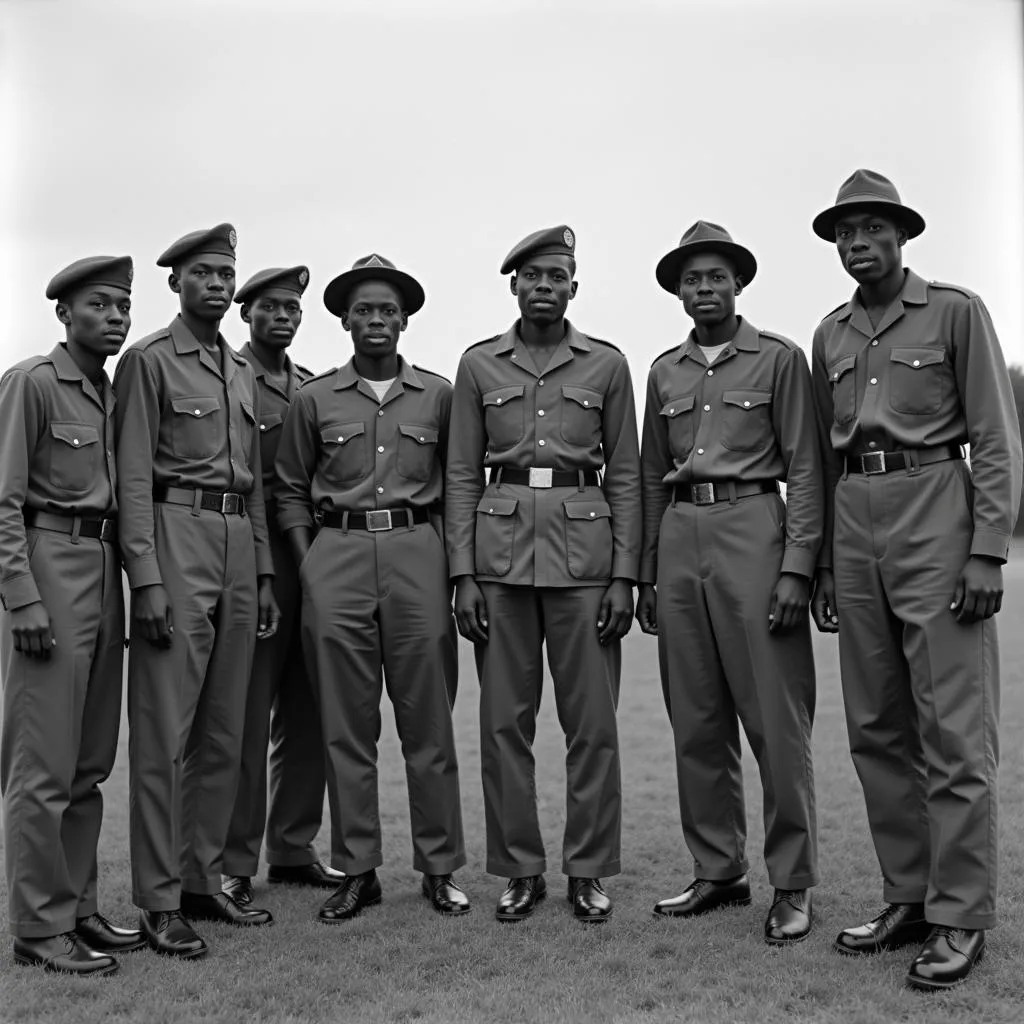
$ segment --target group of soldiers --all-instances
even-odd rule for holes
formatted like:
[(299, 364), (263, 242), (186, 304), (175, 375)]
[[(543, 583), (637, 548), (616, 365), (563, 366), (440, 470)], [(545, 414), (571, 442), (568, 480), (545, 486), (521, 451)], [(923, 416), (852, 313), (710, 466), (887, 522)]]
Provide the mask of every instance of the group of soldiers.
[[(850, 742), (884, 883), (881, 914), (838, 935), (836, 951), (859, 954), (918, 944), (907, 982), (920, 989), (946, 988), (969, 976), (995, 923), (998, 664), (994, 618), (1022, 483), (1021, 439), (1004, 358), (983, 301), (968, 289), (924, 280), (902, 265), (903, 247), (925, 224), (882, 175), (859, 169), (812, 224), (857, 284), (853, 297), (819, 323), (810, 353), (737, 315), (737, 300), (756, 278), (757, 259), (721, 226), (699, 220), (657, 265), (656, 281), (680, 301), (693, 329), (650, 367), (640, 443), (627, 357), (565, 319), (576, 290), (576, 237), (565, 224), (528, 235), (501, 264), (520, 312), (510, 329), (464, 351), (454, 384), (398, 355), (399, 338), (426, 299), (419, 281), (375, 254), (330, 281), (323, 299), (353, 343), (350, 361), (315, 377), (288, 358), (309, 277), (305, 266), (263, 270), (235, 289), (236, 233), (229, 223), (181, 237), (158, 260), (181, 307), (171, 323), (123, 351), (111, 384), (103, 365), (124, 345), (131, 321), (131, 258), (80, 259), (47, 286), (67, 338), (51, 351), (13, 366), (0, 382), (0, 541), (3, 693), (2, 778), (9, 914), (16, 962), (79, 975), (115, 972), (119, 953), (146, 946), (160, 954), (197, 959), (209, 950), (192, 923), (270, 924), (252, 889), (265, 835), (269, 882), (331, 888), (318, 919), (336, 925), (381, 900), (377, 760), (383, 683), (394, 706), (408, 782), (414, 867), (436, 912), (462, 916), (471, 904), (453, 875), (466, 862), (453, 728), (458, 632), (473, 644), (480, 684), (480, 732), (488, 872), (509, 879), (494, 912), (502, 922), (528, 919), (547, 892), (532, 752), (546, 647), (558, 717), (566, 738), (567, 802), (562, 865), (575, 918), (601, 923), (613, 913), (602, 879), (620, 872), (621, 787), (617, 720), (622, 640), (634, 619), (657, 640), (664, 698), (674, 735), (683, 836), (694, 861), (693, 882), (653, 910), (674, 919), (750, 902), (739, 726), (756, 756), (764, 792), (765, 858), (773, 893), (763, 931), (768, 944), (791, 945), (811, 933), (818, 860), (811, 736), (816, 691), (809, 622), (837, 635)], [(139, 930), (117, 927), (99, 912), (96, 884), (103, 783), (114, 763), (121, 704), (124, 630), (121, 567), (131, 589), (128, 678), (131, 879)], [(234, 298), (251, 339), (236, 353), (219, 331)], [(321, 864), (313, 847), (327, 790), (333, 866)]]

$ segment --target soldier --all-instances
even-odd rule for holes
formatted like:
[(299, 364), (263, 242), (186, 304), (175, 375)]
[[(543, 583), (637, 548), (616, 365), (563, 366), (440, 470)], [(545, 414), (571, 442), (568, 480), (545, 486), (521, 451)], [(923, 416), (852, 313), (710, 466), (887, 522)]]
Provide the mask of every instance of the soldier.
[[(906, 979), (915, 989), (943, 989), (966, 979), (984, 951), (985, 931), (996, 924), (998, 658), (995, 620), (1003, 594), (1002, 570), (1019, 504), (1022, 475), (1021, 442), (1009, 377), (988, 311), (979, 296), (958, 286), (926, 281), (902, 265), (902, 246), (925, 229), (923, 217), (902, 203), (894, 184), (874, 171), (858, 170), (840, 187), (836, 204), (814, 218), (815, 234), (835, 244), (844, 268), (859, 286), (850, 300), (826, 316), (814, 334), (812, 360), (815, 403), (825, 451), (827, 515), (812, 610), (819, 630), (839, 633), (840, 664), (851, 752), (864, 792), (887, 907), (869, 923), (841, 931), (834, 946), (842, 953), (868, 953), (924, 941)], [(960, 446), (970, 443), (970, 469)]]
[[(675, 738), (681, 819), (685, 840), (694, 860), (695, 881), (680, 895), (655, 904), (656, 915), (688, 918), (722, 906), (751, 904), (738, 719), (758, 762), (764, 794), (765, 857), (774, 894), (765, 925), (765, 941), (776, 946), (806, 939), (812, 924), (810, 889), (818, 880), (811, 732), (815, 702), (815, 677), (807, 611), (810, 584), (821, 539), (823, 507), (820, 463), (807, 361), (799, 348), (789, 340), (756, 328), (735, 313), (736, 299), (757, 273), (755, 256), (716, 224), (698, 220), (657, 266), (657, 282), (680, 300), (695, 326), (685, 341), (655, 359), (648, 380), (642, 449), (644, 525), (637, 618), (645, 633), (657, 635), (662, 684)], [(779, 496), (779, 480), (787, 482), (787, 501)]]
[[(263, 644), (253, 665), (246, 707), (240, 778), (223, 859), (224, 890), (243, 907), (253, 902), (252, 877), (256, 872), (265, 829), (267, 838), (268, 881), (334, 888), (345, 876), (319, 862), (313, 843), (321, 825), (325, 785), (324, 762), (319, 717), (304, 665), (298, 624), (301, 594), (291, 552), (276, 522), (277, 481), (274, 465), (287, 411), (298, 386), (312, 374), (292, 361), (286, 353), (302, 320), (301, 298), (310, 277), (306, 266), (268, 269), (255, 274), (234, 295), (249, 328), (250, 340), (240, 351), (253, 367), (259, 387), (261, 412), (259, 423), (264, 502), (275, 575), (274, 586), (282, 617), (275, 636)], [(270, 743), (270, 808), (267, 814), (267, 756)]]
[(130, 326), (132, 260), (128, 256), (83, 258), (56, 274), (46, 289), (66, 336), (48, 355), (29, 358), (7, 371), (0, 382), (0, 635), (3, 687), (3, 716), (0, 754), (9, 914), (16, 963), (77, 975), (111, 974), (119, 968), (112, 954), (142, 947), (141, 933), (116, 927), (97, 911), (97, 845), (104, 806), (100, 786), (109, 776), (115, 759), (121, 704), (124, 617), (116, 534), (117, 509), (112, 388), (103, 364), (121, 348)]
[(558, 712), (567, 742), (567, 813), (562, 866), (569, 878), (568, 895), (577, 919), (590, 922), (607, 920), (613, 909), (600, 878), (620, 872), (621, 790), (616, 714), (621, 662), (620, 640), (630, 628), (641, 533), (640, 471), (632, 385), (627, 360), (614, 345), (581, 334), (564, 316), (577, 290), (574, 234), (564, 225), (532, 233), (512, 249), (502, 265), (522, 316), (506, 333), (471, 346), (461, 358), (454, 391), (446, 508), (450, 572), (456, 583), (455, 609), (460, 633), (474, 644), (481, 687), (480, 719), (488, 872), (510, 878), (495, 912), (500, 921), (528, 918), (546, 893), (544, 849), (537, 816), (532, 747), (542, 684), (542, 645), (546, 641)]
[(457, 681), (450, 597), (440, 520), (451, 396), (451, 383), (406, 361), (397, 351), (399, 336), (424, 302), (423, 289), (415, 279), (376, 254), (363, 258), (328, 284), (323, 302), (351, 335), (355, 355), (346, 365), (311, 379), (298, 391), (288, 414), (277, 460), (280, 481), (278, 522), (292, 546), (303, 592), (302, 630), (307, 661), (318, 694), (328, 766), (327, 786), (336, 845), (331, 861), (348, 875), (318, 911), (321, 923), (341, 923), (382, 899), (375, 868), (382, 864), (376, 765), (383, 674), (394, 707), (408, 783), (415, 870), (423, 873), (422, 890), (439, 914), (462, 915), (471, 905), (451, 874), (465, 863), (457, 763), (451, 716)]
[(218, 330), (235, 290), (235, 232), (229, 223), (183, 236), (161, 255), (156, 265), (170, 268), (169, 287), (179, 296), (180, 314), (167, 326), (127, 349), (116, 368), (120, 531), (125, 567), (133, 597), (128, 673), (130, 821), (133, 897), (148, 944), (158, 953), (193, 958), (207, 954), (207, 945), (183, 917), (249, 925), (270, 923), (268, 911), (242, 908), (221, 890), (221, 860), (238, 780), (246, 697), (255, 639), (272, 635), (279, 617), (271, 589), (273, 570), (263, 507), (259, 437), (260, 398), (254, 370), (225, 341)]

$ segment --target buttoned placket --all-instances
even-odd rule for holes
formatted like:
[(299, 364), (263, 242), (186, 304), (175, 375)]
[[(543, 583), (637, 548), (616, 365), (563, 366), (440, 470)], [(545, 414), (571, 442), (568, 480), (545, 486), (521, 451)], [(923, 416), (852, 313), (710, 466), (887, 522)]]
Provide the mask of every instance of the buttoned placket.
[[(705, 384), (711, 393), (708, 397), (713, 398), (718, 396), (721, 389), (710, 381), (723, 364), (736, 356), (736, 351), (731, 342), (719, 355), (713, 364), (709, 365), (701, 349), (696, 343), (692, 342), (693, 347), (696, 351), (683, 351), (683, 358), (690, 358), (699, 366), (703, 367), (694, 402), (694, 445), (693, 449), (694, 465), (696, 471), (696, 458), (705, 454), (706, 439), (702, 435), (713, 434), (716, 421), (713, 401), (705, 401)], [(694, 478), (700, 480), (702, 475), (695, 471)], [(701, 360), (696, 359), (696, 352), (700, 352)], [(705, 423), (709, 424), (708, 429), (704, 430)]]
[[(880, 400), (883, 378), (886, 373), (889, 360), (889, 347), (881, 344), (881, 336), (904, 316), (904, 304), (898, 295), (886, 310), (876, 327), (872, 325), (866, 309), (860, 304), (855, 306), (848, 320), (848, 327), (858, 332), (864, 340), (856, 353), (857, 359), (854, 374), (854, 388), (864, 395), (857, 411), (859, 416), (862, 409), (872, 413)], [(877, 442), (871, 441), (868, 447), (877, 448)], [(866, 358), (860, 359), (861, 354)]]
[[(386, 445), (381, 443), (380, 432), (387, 425), (384, 420), (390, 420), (385, 411), (385, 407), (393, 403), (405, 394), (404, 384), (399, 380), (395, 380), (382, 400), (378, 401), (376, 395), (361, 378), (356, 386), (359, 393), (370, 399), (379, 406), (374, 421), (373, 442), (374, 446), (373, 479), (376, 508), (389, 507), (387, 494), (382, 482), (383, 468), (387, 453)], [(391, 434), (396, 447), (400, 442), (398, 429), (392, 429)], [(397, 472), (397, 450), (395, 454)]]
[[(80, 378), (82, 390), (86, 397), (100, 408), (104, 415), (103, 436), (102, 440), (108, 485), (111, 491), (111, 507), (114, 502), (116, 483), (115, 461), (113, 440), (114, 436), (113, 420), (116, 397), (110, 385), (104, 380), (101, 395), (84, 375)], [(72, 442), (77, 448), (79, 441), (76, 437)]]

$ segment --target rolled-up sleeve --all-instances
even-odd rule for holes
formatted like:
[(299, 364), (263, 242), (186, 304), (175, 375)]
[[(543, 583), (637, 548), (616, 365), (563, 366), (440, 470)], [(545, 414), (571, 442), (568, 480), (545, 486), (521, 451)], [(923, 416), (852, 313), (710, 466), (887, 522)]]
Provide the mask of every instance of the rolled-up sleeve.
[(445, 532), (451, 578), (475, 574), (474, 548), (476, 508), (485, 488), (484, 463), (486, 436), (480, 390), (473, 376), (468, 357), (464, 355), (458, 367), (452, 398), (446, 473), (445, 504)]

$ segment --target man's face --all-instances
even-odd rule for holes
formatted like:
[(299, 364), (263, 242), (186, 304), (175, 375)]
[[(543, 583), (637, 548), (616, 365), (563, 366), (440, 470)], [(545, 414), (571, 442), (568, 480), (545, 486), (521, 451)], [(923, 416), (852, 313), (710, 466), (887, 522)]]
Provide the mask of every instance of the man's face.
[(81, 289), (57, 305), (58, 319), (68, 328), (69, 338), (86, 350), (104, 358), (116, 354), (124, 342), (131, 324), (131, 300), (129, 291), (106, 285)]
[(697, 324), (712, 326), (723, 322), (735, 314), (735, 300), (742, 291), (742, 279), (738, 277), (730, 261), (722, 255), (711, 252), (694, 254), (682, 263), (678, 292), (686, 313)]
[(268, 288), (249, 303), (244, 304), (241, 311), (242, 320), (250, 325), (251, 340), (275, 349), (287, 348), (291, 343), (301, 322), (302, 314), (299, 294), (287, 288)]
[(355, 352), (368, 358), (381, 359), (396, 354), (399, 336), (407, 325), (407, 317), (402, 308), (404, 304), (402, 296), (398, 290), (384, 281), (364, 281), (352, 289), (347, 300), (348, 310), (340, 316), (343, 328), (351, 334)]
[(894, 220), (887, 215), (870, 210), (856, 209), (837, 220), (835, 227), (836, 244), (845, 271), (859, 283), (867, 284), (884, 279), (902, 264), (902, 247), (907, 238), (906, 231)]
[(197, 254), (184, 261), (169, 277), (171, 289), (179, 294), (182, 310), (202, 321), (220, 321), (229, 307), (236, 288), (235, 261), (232, 257), (219, 254)]
[(576, 294), (577, 282), (573, 280), (574, 266), (572, 257), (558, 254), (532, 256), (518, 268), (510, 283), (512, 293), (516, 295), (522, 317), (541, 326), (557, 323), (564, 317), (569, 302)]

